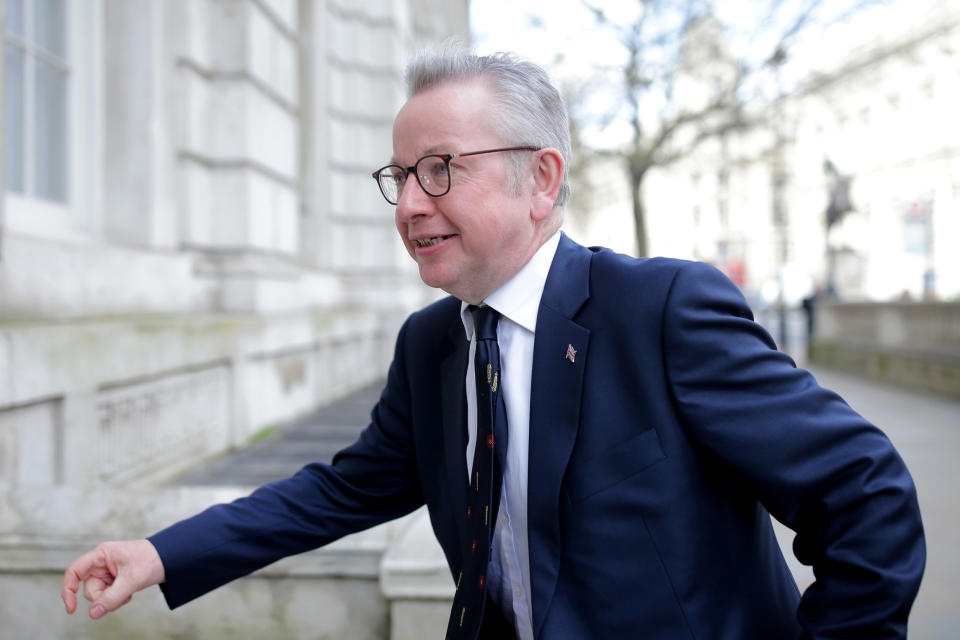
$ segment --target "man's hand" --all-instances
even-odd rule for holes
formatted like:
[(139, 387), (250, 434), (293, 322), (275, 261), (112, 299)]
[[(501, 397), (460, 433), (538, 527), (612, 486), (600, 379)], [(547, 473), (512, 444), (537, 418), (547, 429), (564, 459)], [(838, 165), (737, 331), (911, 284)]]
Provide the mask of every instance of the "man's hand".
[(164, 581), (164, 570), (161, 559), (153, 545), (146, 539), (140, 540), (102, 543), (93, 550), (76, 559), (65, 571), (61, 595), (69, 615), (77, 609), (77, 594), (80, 582), (84, 583), (83, 595), (91, 604), (88, 615), (95, 620), (129, 602), (135, 592)]

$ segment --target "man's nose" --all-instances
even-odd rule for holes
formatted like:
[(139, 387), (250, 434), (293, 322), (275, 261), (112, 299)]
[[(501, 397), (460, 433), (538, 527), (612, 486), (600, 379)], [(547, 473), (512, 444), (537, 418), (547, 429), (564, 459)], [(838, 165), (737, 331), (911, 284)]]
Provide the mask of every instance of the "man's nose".
[(425, 215), (434, 210), (435, 204), (434, 202), (435, 198), (428, 195), (414, 176), (410, 175), (399, 195), (396, 211), (397, 217), (403, 220), (410, 220), (419, 215)]

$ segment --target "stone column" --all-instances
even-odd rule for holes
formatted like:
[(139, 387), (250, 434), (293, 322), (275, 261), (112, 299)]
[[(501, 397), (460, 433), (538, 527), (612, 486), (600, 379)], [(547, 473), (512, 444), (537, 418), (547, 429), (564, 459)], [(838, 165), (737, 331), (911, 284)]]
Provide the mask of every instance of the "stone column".
[(221, 253), (295, 256), (299, 242), (299, 188), (300, 105), (298, 85), (300, 37), (292, 4), (224, 0), (205, 4), (206, 10), (194, 18), (204, 26), (188, 47), (177, 56), (178, 80), (186, 96), (184, 130), (178, 144), (177, 155), (188, 193), (188, 225), (183, 239), (188, 246)]
[(104, 206), (104, 233), (108, 240), (124, 244), (171, 247), (176, 243), (169, 197), (170, 133), (165, 105), (164, 4), (155, 0), (103, 0), (104, 88)]
[[(1, 269), (4, 255), (4, 233), (5, 225), (4, 204), (6, 189), (5, 178), (6, 174), (5, 153), (0, 152), (0, 267)], [(4, 94), (5, 80), (5, 47), (0, 46), (0, 123), (5, 122), (5, 98)], [(0, 34), (5, 33), (5, 5), (0, 5)], [(5, 127), (0, 127), (0, 150), (5, 149)], [(0, 374), (0, 380), (4, 377)]]
[(303, 302), (295, 292), (300, 273), (297, 263), (301, 233), (300, 210), (301, 190), (300, 161), (301, 111), (299, 83), (301, 36), (296, 1), (252, 2), (244, 0), (224, 0), (182, 5), (185, 26), (191, 30), (171, 62), (175, 67), (181, 118), (174, 155), (184, 194), (184, 227), (181, 234), (182, 245), (200, 254), (196, 272), (217, 282), (216, 308), (234, 311), (261, 311), (295, 307)]
[(303, 30), (300, 73), (302, 133), (301, 137), (300, 166), (303, 180), (300, 215), (301, 225), (300, 256), (303, 263), (322, 268), (329, 268), (331, 252), (324, 239), (330, 237), (329, 222), (330, 167), (327, 152), (329, 144), (329, 124), (326, 112), (328, 97), (329, 75), (325, 52), (328, 45), (326, 29), (327, 13), (326, 4), (307, 0), (299, 0), (300, 23)]
[(418, 640), (422, 638), (440, 637), (446, 627), (455, 589), (443, 552), (432, 530), (426, 508), (422, 508), (410, 516), (405, 528), (392, 543), (383, 557), (380, 568), (380, 588), (390, 607), (390, 640)]

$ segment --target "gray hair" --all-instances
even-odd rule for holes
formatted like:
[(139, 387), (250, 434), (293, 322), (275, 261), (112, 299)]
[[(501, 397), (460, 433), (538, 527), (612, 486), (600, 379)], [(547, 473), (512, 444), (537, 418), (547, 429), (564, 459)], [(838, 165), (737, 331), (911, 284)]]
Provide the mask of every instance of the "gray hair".
[[(496, 103), (493, 125), (506, 144), (556, 148), (565, 160), (563, 180), (554, 207), (564, 208), (570, 194), (568, 172), (571, 156), (571, 145), (567, 111), (558, 90), (552, 85), (545, 70), (510, 53), (496, 53), (485, 56), (478, 56), (454, 42), (448, 42), (439, 49), (421, 52), (408, 65), (406, 71), (408, 97), (447, 83), (482, 78), (490, 81), (494, 87)], [(517, 189), (525, 160), (524, 154), (509, 154), (513, 159), (513, 180)]]

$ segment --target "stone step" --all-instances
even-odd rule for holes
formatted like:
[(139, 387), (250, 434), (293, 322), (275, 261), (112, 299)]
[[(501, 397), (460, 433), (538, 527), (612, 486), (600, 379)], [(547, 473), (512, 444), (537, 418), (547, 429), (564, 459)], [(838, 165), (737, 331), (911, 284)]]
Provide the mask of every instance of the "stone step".
[(378, 400), (383, 384), (379, 382), (363, 388), (305, 417), (279, 428), (269, 438), (254, 443), (243, 449), (229, 453), (183, 474), (174, 484), (186, 486), (258, 486), (290, 476), (305, 465), (315, 461), (330, 463), (336, 452), (353, 443), (369, 422), (370, 411)]

